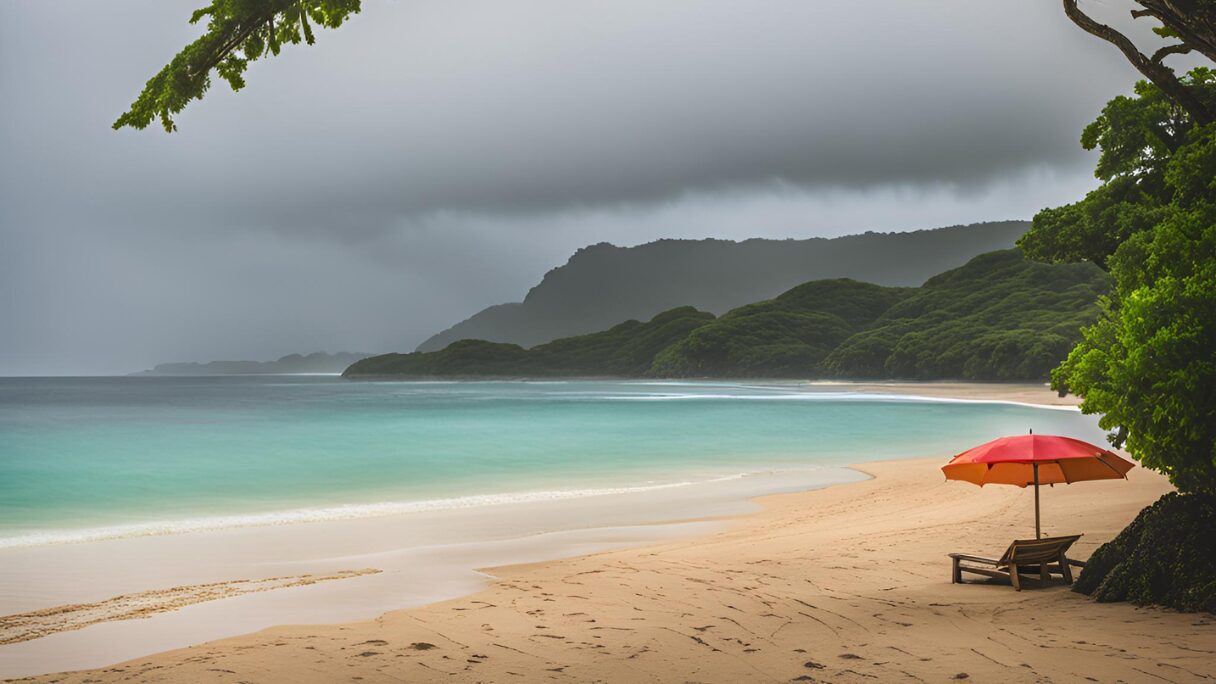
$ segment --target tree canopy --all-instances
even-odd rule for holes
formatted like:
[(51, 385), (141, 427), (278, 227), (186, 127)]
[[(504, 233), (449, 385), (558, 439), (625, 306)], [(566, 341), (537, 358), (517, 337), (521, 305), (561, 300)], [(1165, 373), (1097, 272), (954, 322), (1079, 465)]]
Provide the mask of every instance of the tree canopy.
[[(1105, 182), (1079, 202), (1042, 211), (1034, 217), (1031, 230), (1018, 242), (1029, 257), (1052, 262), (1090, 261), (1105, 269), (1109, 258), (1132, 234), (1152, 228), (1162, 220), (1174, 190), (1166, 181), (1167, 166), (1177, 152), (1189, 142), (1196, 125), (1187, 112), (1152, 82), (1142, 81), (1136, 84), (1134, 96), (1118, 96), (1105, 106), (1098, 118), (1084, 129), (1080, 142), (1085, 149), (1100, 151), (1095, 176)], [(1216, 72), (1201, 66), (1182, 78), (1199, 100), (1216, 104)]]
[(1084, 148), (1101, 150), (1095, 174), (1104, 183), (1077, 203), (1041, 211), (1019, 244), (1031, 257), (1054, 262), (1089, 261), (1109, 270), (1116, 286), (1100, 303), (1103, 312), (1096, 323), (1083, 331), (1083, 339), (1051, 376), (1054, 387), (1083, 397), (1082, 411), (1098, 414), (1114, 445), (1123, 446), (1145, 466), (1164, 473), (1183, 492), (1216, 492), (1216, 73), (1204, 66), (1179, 76), (1162, 62), (1168, 55), (1196, 52), (1216, 61), (1216, 0), (1142, 0), (1133, 16), (1159, 19), (1158, 35), (1179, 40), (1146, 57), (1124, 35), (1094, 21), (1078, 9), (1076, 0), (1063, 0), (1067, 15), (1083, 29), (1114, 44), (1150, 80), (1138, 82), (1133, 96), (1115, 97), (1081, 135)]
[[(1188, 143), (1180, 147), (1162, 168), (1166, 201), (1144, 203), (1156, 221), (1124, 238), (1108, 259), (1116, 289), (1102, 303), (1103, 312), (1097, 323), (1083, 331), (1083, 340), (1052, 375), (1054, 387), (1082, 395), (1084, 412), (1101, 414), (1100, 425), (1112, 431), (1112, 443), (1123, 446), (1144, 465), (1167, 474), (1180, 491), (1216, 491), (1216, 200), (1216, 123), (1192, 130)], [(1093, 201), (1093, 194), (1079, 204)]]

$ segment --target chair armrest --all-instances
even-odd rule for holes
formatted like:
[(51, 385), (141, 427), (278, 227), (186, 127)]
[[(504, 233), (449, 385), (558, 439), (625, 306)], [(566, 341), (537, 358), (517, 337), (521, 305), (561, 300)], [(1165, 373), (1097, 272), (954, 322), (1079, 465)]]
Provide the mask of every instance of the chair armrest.
[(971, 562), (981, 563), (995, 566), (1000, 564), (999, 560), (975, 556), (957, 553), (951, 553), (947, 556), (957, 560), (965, 560)]

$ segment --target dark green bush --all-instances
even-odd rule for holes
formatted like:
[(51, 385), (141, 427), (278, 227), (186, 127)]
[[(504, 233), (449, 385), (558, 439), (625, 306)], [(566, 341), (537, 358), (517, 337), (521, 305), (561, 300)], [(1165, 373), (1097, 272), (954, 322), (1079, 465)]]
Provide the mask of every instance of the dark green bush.
[(1203, 611), (1216, 613), (1216, 494), (1180, 494), (1175, 492), (1166, 495), (1142, 511), (1137, 518), (1114, 539), (1095, 550), (1074, 586), (1074, 591), (1090, 595), (1100, 602), (1130, 601), (1139, 605), (1158, 605), (1186, 612)]

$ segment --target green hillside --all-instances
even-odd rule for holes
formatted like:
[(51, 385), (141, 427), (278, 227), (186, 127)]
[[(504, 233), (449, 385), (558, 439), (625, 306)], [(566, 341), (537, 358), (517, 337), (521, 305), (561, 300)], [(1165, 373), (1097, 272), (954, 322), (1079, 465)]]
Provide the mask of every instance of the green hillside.
[(812, 281), (796, 287), (773, 299), (737, 308), (692, 331), (686, 338), (659, 354), (650, 368), (650, 375), (666, 377), (734, 376), (769, 377), (802, 377), (819, 372), (823, 358), (854, 333), (863, 329), (893, 305), (915, 290), (908, 288), (891, 288), (845, 279)]
[(667, 311), (645, 323), (631, 320), (601, 332), (559, 339), (527, 349), (514, 344), (467, 340), (456, 341), (440, 351), (376, 356), (349, 366), (345, 376), (456, 377), (618, 376), (629, 377), (734, 377), (956, 379), (1006, 381), (1043, 379), (1079, 339), (1079, 328), (1097, 317), (1096, 299), (1110, 287), (1107, 275), (1092, 264), (1053, 265), (1027, 261), (1017, 249), (982, 254), (963, 266), (934, 276), (919, 288), (886, 287), (847, 279), (809, 281), (774, 298), (736, 308), (718, 317), (688, 306)]
[(979, 255), (964, 266), (934, 277), (881, 315), (873, 325), (846, 340), (823, 360), (827, 374), (856, 378), (953, 379), (1004, 381), (1046, 378), (1050, 370), (1063, 359), (1079, 339), (1079, 328), (1097, 318), (1096, 299), (1110, 288), (1109, 277), (1096, 266), (1086, 263), (1051, 265), (1026, 260), (1017, 249)]

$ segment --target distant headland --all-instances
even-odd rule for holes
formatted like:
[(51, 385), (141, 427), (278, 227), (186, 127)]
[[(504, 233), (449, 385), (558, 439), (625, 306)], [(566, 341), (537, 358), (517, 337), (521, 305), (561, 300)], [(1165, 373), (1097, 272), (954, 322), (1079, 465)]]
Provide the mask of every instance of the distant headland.
[(354, 352), (339, 352), (332, 354), (324, 352), (315, 352), (306, 355), (290, 354), (273, 361), (235, 361), (227, 360), (204, 362), (178, 362), (157, 364), (154, 368), (130, 374), (138, 376), (200, 376), (266, 374), (339, 374), (352, 364), (373, 355), (368, 353)]

